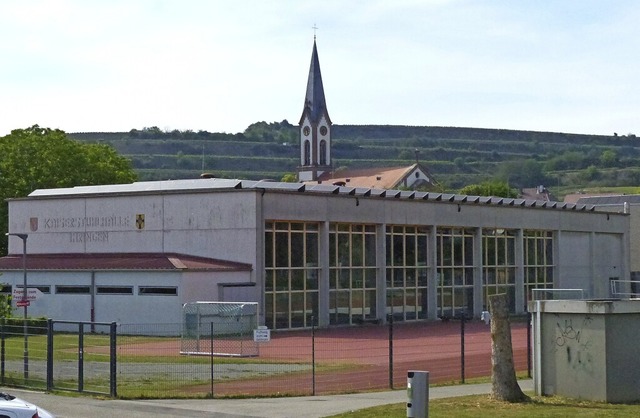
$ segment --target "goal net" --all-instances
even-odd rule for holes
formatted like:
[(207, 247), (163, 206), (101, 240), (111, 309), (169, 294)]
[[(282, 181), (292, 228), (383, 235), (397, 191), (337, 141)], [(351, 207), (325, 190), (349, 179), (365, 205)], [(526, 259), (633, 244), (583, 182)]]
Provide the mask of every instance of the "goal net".
[(181, 354), (190, 355), (250, 356), (258, 356), (258, 344), (253, 341), (253, 330), (257, 329), (258, 309), (258, 304), (254, 302), (191, 302), (183, 305), (183, 319), (181, 345)]

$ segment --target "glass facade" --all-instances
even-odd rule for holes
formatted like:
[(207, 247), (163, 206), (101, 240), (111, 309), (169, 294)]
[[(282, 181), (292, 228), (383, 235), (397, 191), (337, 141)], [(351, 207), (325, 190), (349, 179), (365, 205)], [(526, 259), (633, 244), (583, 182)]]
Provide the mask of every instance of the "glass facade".
[[(488, 309), (488, 297), (494, 294), (505, 293), (510, 295), (512, 313), (516, 311), (516, 290), (518, 277), (524, 277), (524, 294), (520, 303), (530, 301), (533, 288), (553, 288), (553, 233), (549, 231), (523, 231), (494, 228), (437, 227), (410, 225), (386, 225), (383, 230), (372, 224), (328, 223), (325, 230), (317, 222), (267, 221), (265, 225), (265, 325), (272, 329), (307, 328), (319, 323), (320, 314), (324, 325), (349, 325), (385, 319), (391, 314), (396, 321), (420, 320), (429, 318), (429, 278), (435, 280), (432, 284), (436, 294), (431, 296), (436, 306), (431, 307), (431, 314), (442, 318), (469, 317), (474, 315), (474, 297), (482, 298), (477, 308)], [(329, 271), (321, 271), (319, 259), (320, 242), (327, 239), (329, 259), (324, 261)], [(378, 257), (378, 239), (384, 239), (385, 252)], [(328, 282), (318, 283), (323, 276)], [(378, 312), (379, 307), (385, 307), (385, 312)], [(435, 260), (435, 265), (430, 265), (430, 260)], [(523, 260), (523, 265), (518, 265), (518, 260)], [(430, 235), (435, 230), (435, 238)]]
[(376, 229), (374, 225), (366, 225), (337, 223), (330, 225), (329, 238), (329, 267), (329, 306), (330, 324), (356, 324), (371, 319), (377, 318), (376, 309), (377, 284), (376, 277)]
[(265, 325), (272, 329), (280, 329), (310, 327), (314, 318), (318, 316), (318, 223), (288, 222), (267, 222), (265, 226)]
[(554, 266), (553, 257), (553, 233), (550, 231), (545, 231), (525, 230), (523, 234), (524, 258), (524, 282), (526, 299), (525, 303), (532, 300), (532, 289), (549, 289), (553, 288), (553, 270)]
[(516, 231), (501, 229), (482, 229), (483, 292), (483, 310), (488, 310), (489, 306), (489, 296), (504, 293), (508, 294), (511, 312), (515, 311), (516, 264), (515, 257), (516, 251), (515, 247), (516, 239)]
[(472, 229), (458, 228), (437, 228), (437, 268), (438, 284), (437, 288), (438, 294), (438, 316), (442, 318), (450, 318), (462, 315), (469, 315), (473, 313), (473, 260), (474, 246)]
[(427, 227), (411, 226), (387, 226), (386, 231), (386, 287), (387, 291), (386, 304), (387, 314), (392, 314), (395, 320), (404, 321), (408, 320), (423, 319), (427, 318), (428, 238), (428, 231)]

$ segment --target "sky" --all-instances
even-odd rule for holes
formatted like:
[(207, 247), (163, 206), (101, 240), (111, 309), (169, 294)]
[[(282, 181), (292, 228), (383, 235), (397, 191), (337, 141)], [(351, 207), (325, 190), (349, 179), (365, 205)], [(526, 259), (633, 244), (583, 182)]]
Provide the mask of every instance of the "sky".
[(238, 133), (258, 121), (298, 123), (302, 110), (313, 43), (316, 38), (328, 110), (334, 124), (365, 124), (468, 127), (612, 135), (640, 134), (640, 1), (629, 0), (253, 0), (0, 0), (0, 136), (35, 124), (72, 132), (121, 132), (155, 126), (162, 129)]

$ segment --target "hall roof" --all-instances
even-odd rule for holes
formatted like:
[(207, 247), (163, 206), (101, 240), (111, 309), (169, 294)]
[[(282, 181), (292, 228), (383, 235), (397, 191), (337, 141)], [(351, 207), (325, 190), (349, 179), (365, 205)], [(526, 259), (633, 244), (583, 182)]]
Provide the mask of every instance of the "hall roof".
[(594, 205), (602, 206), (607, 205), (620, 205), (625, 203), (634, 204), (640, 204), (640, 195), (622, 195), (618, 194), (616, 195), (613, 194), (609, 195), (599, 195), (583, 196), (576, 200), (579, 203), (586, 203)]
[[(325, 194), (392, 199), (403, 199), (464, 204), (477, 204), (581, 211), (594, 211), (594, 204), (579, 204), (562, 202), (512, 198), (492, 197), (430, 192), (410, 191), (364, 187), (352, 187), (327, 184), (320, 184), (310, 185), (302, 183), (289, 183), (264, 180), (257, 181), (232, 179), (201, 178), (197, 179), (137, 182), (129, 184), (90, 186), (78, 186), (70, 188), (48, 189), (37, 189), (25, 199), (86, 197), (120, 195), (193, 193), (200, 192), (238, 190), (250, 190), (262, 192), (266, 191), (287, 193)], [(21, 200), (26, 198), (12, 199)]]
[(359, 187), (385, 189), (392, 189), (402, 185), (402, 182), (412, 173), (416, 170), (418, 170), (425, 174), (429, 183), (433, 185), (435, 183), (429, 171), (423, 166), (419, 164), (414, 164), (407, 166), (380, 168), (371, 168), (340, 170), (335, 172), (326, 172), (319, 176), (317, 182), (306, 182), (306, 184), (319, 183), (339, 184), (348, 185), (351, 187)]
[[(252, 271), (252, 266), (248, 264), (188, 255), (172, 253), (62, 253), (58, 254), (27, 254), (27, 270), (58, 270), (62, 271), (75, 270), (95, 270), (102, 271), (106, 270), (149, 271), (167, 270), (184, 271), (215, 271), (219, 272), (238, 271)], [(0, 259), (0, 271), (23, 270), (22, 254), (10, 254)]]

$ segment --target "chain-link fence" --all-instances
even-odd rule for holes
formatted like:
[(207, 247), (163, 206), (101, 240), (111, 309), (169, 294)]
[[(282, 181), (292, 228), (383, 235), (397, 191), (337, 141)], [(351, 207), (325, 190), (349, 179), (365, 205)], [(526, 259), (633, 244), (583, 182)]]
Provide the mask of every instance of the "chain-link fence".
[[(111, 324), (81, 323), (49, 320), (12, 323), (0, 322), (0, 383), (4, 385), (98, 393), (128, 398), (215, 397), (313, 395), (403, 388), (406, 384), (406, 373), (409, 369), (430, 371), (430, 383), (459, 383), (471, 378), (491, 376), (491, 344), (490, 327), (483, 322), (458, 320), (408, 323), (271, 332), (268, 341), (256, 342), (251, 335), (226, 341), (226, 336), (208, 332), (208, 339), (200, 339), (203, 354), (184, 353), (182, 342), (183, 324)], [(512, 320), (512, 342), (516, 370), (523, 372), (530, 369), (529, 353), (530, 339), (527, 320)], [(235, 346), (229, 352), (251, 354), (215, 355), (227, 343)], [(238, 350), (238, 345), (245, 345), (252, 350)]]
[[(462, 382), (470, 378), (491, 376), (491, 346), (490, 327), (483, 322), (452, 320), (445, 322), (422, 322), (352, 327), (273, 332), (269, 341), (256, 343), (249, 337), (242, 342), (236, 340), (228, 343), (256, 345), (256, 354), (247, 356), (192, 355), (180, 353), (179, 325), (164, 324), (151, 327), (147, 325), (119, 325), (118, 330), (118, 395), (125, 397), (166, 397), (199, 396), (203, 397), (311, 395), (402, 388), (406, 383), (406, 370), (429, 370), (432, 383)], [(527, 321), (512, 322), (512, 339), (516, 369), (523, 372), (529, 369)], [(221, 345), (226, 343), (223, 337), (217, 338), (212, 334), (209, 343), (201, 339), (200, 344)]]

